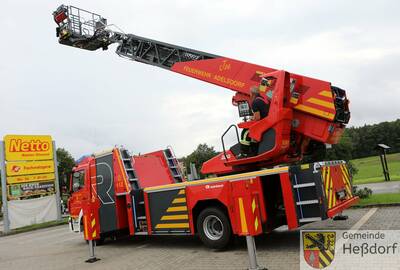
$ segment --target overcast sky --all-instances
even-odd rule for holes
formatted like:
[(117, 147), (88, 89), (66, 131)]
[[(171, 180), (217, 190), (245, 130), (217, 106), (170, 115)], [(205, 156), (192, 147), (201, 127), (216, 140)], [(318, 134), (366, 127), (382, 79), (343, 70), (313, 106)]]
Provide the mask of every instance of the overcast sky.
[[(230, 124), (239, 122), (237, 108), (230, 105), (233, 92), (158, 68), (122, 59), (114, 53), (115, 45), (107, 51), (91, 52), (58, 45), (52, 13), (63, 2), (2, 0), (0, 55), (0, 136), (7, 134), (51, 134), (59, 146), (68, 149), (75, 158), (117, 145), (124, 145), (134, 153), (154, 151), (171, 144), (178, 156), (188, 155), (199, 143), (207, 143), (221, 149), (220, 136)], [(350, 124), (354, 126), (393, 120), (400, 117), (400, 28), (400, 1), (319, 1), (217, 1), (160, 0), (134, 1), (97, 1), (69, 1), (65, 2), (100, 14), (127, 32), (191, 48), (325, 80), (346, 90), (351, 102), (352, 117)]]

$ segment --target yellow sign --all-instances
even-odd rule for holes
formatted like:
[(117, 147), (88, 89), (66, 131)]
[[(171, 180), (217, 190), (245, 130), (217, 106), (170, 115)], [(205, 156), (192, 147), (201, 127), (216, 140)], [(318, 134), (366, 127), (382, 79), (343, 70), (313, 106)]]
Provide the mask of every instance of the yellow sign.
[(51, 173), (54, 172), (54, 162), (53, 160), (49, 160), (47, 161), (41, 161), (11, 162), (7, 162), (6, 166), (6, 170), (7, 176), (17, 176), (35, 174)]
[(12, 161), (35, 160), (48, 160), (53, 159), (53, 153), (52, 140), (51, 136), (42, 136), (20, 135), (7, 135), (4, 137), (5, 147), (5, 157), (7, 161)]
[(55, 178), (55, 174), (53, 173), (49, 173), (45, 174), (27, 175), (17, 176), (13, 176), (7, 177), (7, 183), (10, 184), (26, 183), (31, 182), (40, 182), (54, 180)]

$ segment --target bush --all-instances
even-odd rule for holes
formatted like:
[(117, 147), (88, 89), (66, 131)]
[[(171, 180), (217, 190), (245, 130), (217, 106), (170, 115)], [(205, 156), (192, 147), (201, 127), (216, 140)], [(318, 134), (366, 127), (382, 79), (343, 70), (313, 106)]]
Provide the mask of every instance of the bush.
[(372, 190), (366, 187), (365, 187), (362, 189), (358, 189), (358, 187), (357, 186), (353, 186), (353, 195), (358, 196), (360, 199), (364, 199), (369, 198), (372, 194)]
[(351, 177), (352, 180), (354, 176), (358, 173), (358, 169), (354, 164), (352, 161), (346, 161), (349, 171), (349, 173)]

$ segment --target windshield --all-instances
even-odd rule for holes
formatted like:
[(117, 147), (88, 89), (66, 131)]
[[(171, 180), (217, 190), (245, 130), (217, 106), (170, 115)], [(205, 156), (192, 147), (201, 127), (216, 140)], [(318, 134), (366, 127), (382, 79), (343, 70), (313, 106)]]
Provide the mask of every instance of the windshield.
[(85, 173), (83, 170), (81, 171), (74, 172), (73, 177), (72, 185), (73, 191), (76, 191), (82, 189), (84, 187), (84, 183)]

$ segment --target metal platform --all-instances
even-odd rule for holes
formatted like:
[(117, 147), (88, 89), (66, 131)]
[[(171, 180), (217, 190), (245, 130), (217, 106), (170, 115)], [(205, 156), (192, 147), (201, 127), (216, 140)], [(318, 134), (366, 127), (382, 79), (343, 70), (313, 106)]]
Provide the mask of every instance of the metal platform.
[(112, 42), (110, 39), (110, 33), (104, 29), (107, 27), (107, 20), (99, 15), (73, 6), (67, 6), (63, 5), (53, 12), (53, 16), (55, 21), (58, 25), (56, 33), (60, 43), (66, 45), (94, 51), (100, 48), (106, 49)]

